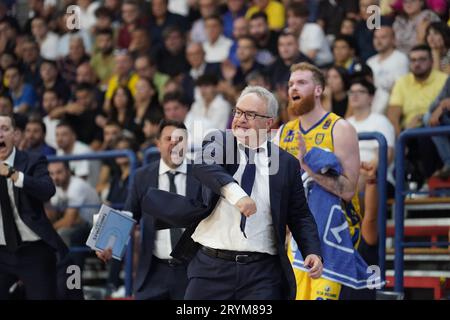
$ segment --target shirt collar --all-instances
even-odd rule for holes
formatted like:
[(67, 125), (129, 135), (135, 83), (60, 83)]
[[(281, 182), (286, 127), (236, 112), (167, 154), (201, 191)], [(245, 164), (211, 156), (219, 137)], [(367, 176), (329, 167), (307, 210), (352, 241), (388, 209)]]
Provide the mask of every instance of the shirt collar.
[[(258, 149), (258, 153), (262, 153), (267, 154), (268, 146), (268, 140), (266, 140), (256, 148), (250, 148), (251, 149)], [(238, 140), (237, 141), (238, 147), (241, 152), (243, 152), (245, 148), (249, 148), (249, 147), (244, 144)]]
[(16, 152), (16, 150), (14, 146), (13, 149), (11, 153), (8, 158), (4, 161), (4, 163), (11, 167), (15, 166), (14, 165), (15, 158)]
[(174, 169), (170, 168), (161, 158), (160, 160), (159, 171), (159, 175), (163, 175), (164, 174), (171, 171), (173, 172), (177, 172), (185, 174), (187, 174), (187, 164), (185, 160), (183, 161), (181, 165)]

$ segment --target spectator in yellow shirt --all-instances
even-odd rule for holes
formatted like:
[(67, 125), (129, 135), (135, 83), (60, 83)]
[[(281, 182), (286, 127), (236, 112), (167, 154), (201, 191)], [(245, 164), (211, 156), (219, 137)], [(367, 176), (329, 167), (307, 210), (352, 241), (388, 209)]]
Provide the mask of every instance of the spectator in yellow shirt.
[(133, 71), (133, 60), (129, 53), (125, 50), (121, 50), (115, 53), (115, 71), (108, 83), (108, 87), (105, 95), (104, 110), (108, 113), (111, 103), (111, 99), (116, 89), (120, 86), (124, 86), (128, 87), (134, 98), (136, 91), (136, 84), (140, 77)]
[(262, 11), (265, 12), (268, 18), (269, 28), (272, 30), (280, 31), (281, 29), (285, 27), (285, 8), (283, 4), (277, 1), (271, 0), (253, 0), (254, 5), (250, 7), (247, 11), (245, 15), (246, 19), (251, 19), (250, 18), (254, 13)]
[[(423, 126), (423, 115), (428, 112), (430, 104), (434, 101), (443, 87), (447, 78), (446, 74), (437, 70), (433, 70), (433, 61), (430, 47), (426, 45), (417, 45), (411, 49), (409, 54), (410, 64), (410, 72), (396, 81), (391, 94), (388, 110), (388, 117), (392, 123), (395, 129), (396, 135), (399, 135), (402, 130), (421, 127)], [(407, 152), (406, 157), (407, 161), (406, 169), (407, 175), (411, 176), (411, 180), (417, 182), (419, 186), (440, 167), (440, 160), (435, 148), (430, 137), (418, 137), (407, 140)]]

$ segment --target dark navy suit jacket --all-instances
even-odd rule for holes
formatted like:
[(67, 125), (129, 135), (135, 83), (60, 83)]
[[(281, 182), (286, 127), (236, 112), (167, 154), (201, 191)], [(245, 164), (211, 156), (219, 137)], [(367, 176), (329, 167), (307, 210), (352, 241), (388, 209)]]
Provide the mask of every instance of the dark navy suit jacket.
[[(152, 214), (153, 208), (143, 205), (143, 199), (149, 188), (154, 189), (158, 189), (159, 173), (159, 159), (137, 170), (124, 209), (133, 213), (133, 217), (142, 224), (141, 244), (140, 255), (134, 287), (136, 291), (142, 287), (150, 269), (153, 254), (155, 235), (156, 230), (170, 228), (170, 224), (164, 223), (163, 221), (155, 219)], [(201, 184), (191, 175), (192, 165), (187, 165), (186, 188), (186, 198), (198, 198), (201, 191)], [(171, 206), (170, 202), (165, 204), (166, 207)], [(144, 212), (149, 214), (142, 214)]]
[[(198, 223), (213, 211), (221, 194), (220, 189), (229, 183), (234, 182), (233, 176), (239, 166), (239, 160), (236, 140), (232, 134), (216, 131), (206, 138), (203, 147), (203, 161), (197, 159), (192, 171), (193, 175), (204, 185), (213, 191), (203, 190), (203, 199), (192, 200), (184, 199), (159, 190), (148, 192), (145, 199), (145, 205), (153, 208), (152, 214), (173, 224), (181, 224), (185, 225), (191, 223), (191, 227), (186, 230), (172, 254), (176, 258), (189, 260), (200, 246), (190, 238)], [(314, 254), (321, 256), (320, 241), (317, 226), (307, 204), (302, 182), (299, 161), (295, 157), (269, 142), (269, 156), (273, 166), (275, 161), (279, 161), (278, 171), (269, 176), (271, 211), (279, 258), (284, 272), (284, 291), (286, 299), (294, 299), (296, 294), (296, 281), (291, 265), (288, 259), (285, 246), (286, 226), (288, 227), (299, 246), (303, 256)], [(170, 202), (170, 207), (166, 204)]]
[(15, 169), (24, 174), (23, 188), (13, 188), (15, 202), (20, 216), (24, 223), (44, 241), (58, 252), (60, 259), (64, 258), (68, 251), (66, 246), (54, 229), (45, 212), (43, 203), (49, 200), (55, 193), (55, 187), (52, 180), (49, 175), (47, 167), (47, 161), (44, 156), (36, 153), (30, 153), (21, 151), (16, 149), (14, 164)]

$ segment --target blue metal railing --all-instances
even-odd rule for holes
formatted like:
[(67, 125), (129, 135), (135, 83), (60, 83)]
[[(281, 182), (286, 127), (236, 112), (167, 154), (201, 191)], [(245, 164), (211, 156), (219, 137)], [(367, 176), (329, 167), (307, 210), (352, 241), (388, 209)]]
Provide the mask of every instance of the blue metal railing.
[(388, 157), (388, 148), (386, 139), (380, 132), (365, 132), (358, 134), (359, 140), (376, 140), (378, 143), (378, 161), (377, 178), (378, 182), (377, 186), (378, 192), (378, 227), (379, 265), (381, 273), (381, 278), (383, 282), (385, 281), (386, 265), (386, 225), (387, 205), (386, 207), (387, 199), (387, 179)]
[[(443, 127), (429, 128), (422, 128), (405, 130), (400, 135), (396, 144), (395, 167), (396, 172), (395, 205), (395, 254), (394, 267), (395, 285), (394, 287), (396, 292), (403, 292), (404, 288), (404, 248), (409, 247), (415, 247), (419, 246), (419, 243), (404, 243), (404, 217), (405, 181), (405, 163), (404, 152), (407, 140), (414, 137), (421, 137), (441, 135), (450, 135), (450, 126), (441, 126)], [(421, 243), (424, 245), (441, 245), (446, 243)]]
[[(130, 168), (129, 181), (128, 188), (130, 189), (132, 185), (136, 169), (137, 169), (138, 163), (136, 156), (134, 152), (130, 150), (113, 150), (111, 151), (107, 151), (83, 154), (75, 155), (49, 156), (47, 158), (49, 162), (66, 161), (91, 160), (97, 160), (113, 158), (126, 157), (130, 160)], [(133, 270), (133, 255), (134, 239), (131, 235), (127, 249), (126, 253), (125, 262), (125, 287), (127, 297), (132, 295), (133, 280), (132, 276)]]

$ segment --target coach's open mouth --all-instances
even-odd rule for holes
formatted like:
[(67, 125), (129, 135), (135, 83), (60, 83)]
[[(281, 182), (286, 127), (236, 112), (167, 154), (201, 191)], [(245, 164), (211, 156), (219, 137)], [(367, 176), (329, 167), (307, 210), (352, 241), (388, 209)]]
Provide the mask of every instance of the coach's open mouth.
[(299, 96), (293, 96), (292, 99), (294, 101), (300, 100), (302, 98)]

